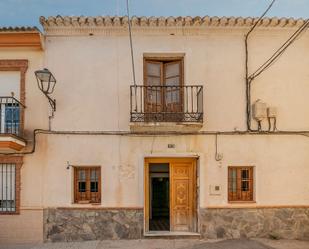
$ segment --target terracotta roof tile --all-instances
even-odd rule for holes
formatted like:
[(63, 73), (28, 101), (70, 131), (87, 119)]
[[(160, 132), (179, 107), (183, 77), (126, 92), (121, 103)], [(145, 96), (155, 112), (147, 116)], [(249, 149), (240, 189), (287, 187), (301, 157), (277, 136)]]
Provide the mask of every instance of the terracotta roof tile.
[(0, 27), (0, 32), (40, 32), (40, 30), (36, 27), (20, 26), (16, 26), (18, 27)]
[[(203, 17), (193, 17), (189, 16), (183, 17), (140, 17), (132, 16), (131, 21), (133, 27), (160, 27), (164, 26), (169, 27), (175, 27), (179, 26), (190, 27), (209, 26), (228, 27), (251, 26), (259, 18), (247, 17), (211, 17), (207, 16)], [(128, 22), (128, 18), (125, 16), (99, 16), (95, 17), (75, 16), (61, 16), (56, 16), (46, 17), (40, 16), (40, 22), (44, 29), (63, 27), (110, 27), (116, 27), (127, 26)], [(259, 26), (266, 27), (296, 27), (302, 25), (306, 20), (302, 19), (286, 18), (279, 18), (275, 17), (271, 18), (265, 17), (259, 24)]]

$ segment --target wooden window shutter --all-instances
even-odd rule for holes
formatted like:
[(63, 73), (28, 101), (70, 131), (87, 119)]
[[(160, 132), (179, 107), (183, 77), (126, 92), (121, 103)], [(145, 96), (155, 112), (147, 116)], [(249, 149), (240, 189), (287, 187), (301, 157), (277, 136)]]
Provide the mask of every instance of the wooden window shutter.
[(74, 199), (75, 203), (100, 203), (101, 201), (101, 168), (99, 167), (74, 167)]
[(229, 167), (228, 170), (228, 201), (242, 201), (244, 202), (249, 201), (253, 201), (253, 167)]

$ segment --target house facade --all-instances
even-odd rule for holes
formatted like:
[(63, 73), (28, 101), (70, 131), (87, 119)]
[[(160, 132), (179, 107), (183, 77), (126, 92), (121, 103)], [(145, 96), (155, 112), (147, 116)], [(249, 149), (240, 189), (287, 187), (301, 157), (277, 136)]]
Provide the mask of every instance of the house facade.
[[(27, 189), (32, 188), (33, 194), (38, 196), (37, 188), (28, 186), (40, 181), (40, 171), (33, 168), (29, 171), (24, 171), (25, 156), (21, 152), (31, 147), (33, 134), (33, 130), (38, 126), (44, 127), (48, 123), (46, 120), (47, 116), (45, 110), (47, 106), (44, 101), (45, 99), (37, 94), (31, 83), (35, 82), (34, 72), (37, 68), (41, 68), (43, 64), (43, 38), (40, 32), (35, 28), (20, 27), (18, 28), (0, 28), (0, 51), (1, 113), (1, 131), (0, 146), (1, 150), (0, 183), (0, 224), (1, 228), (0, 243), (24, 241), (22, 242), (30, 242), (40, 240), (43, 235), (42, 226), (42, 220), (43, 211), (37, 208), (39, 203), (37, 199), (26, 199), (22, 192)], [(32, 97), (37, 95), (37, 99)], [(38, 100), (41, 104), (37, 105)]]
[[(246, 78), (246, 67), (250, 76), (296, 31), (305, 24), (304, 20), (264, 18), (248, 38), (246, 54), (245, 36), (257, 19), (250, 18), (184, 17), (174, 18), (132, 17), (132, 56), (126, 17), (58, 17), (40, 18), (44, 30), (43, 35), (36, 31), (37, 45), (29, 46), (3, 42), (0, 54), (0, 90), (3, 95), (1, 136), (0, 179), (1, 190), (0, 241), (67, 241), (101, 239), (137, 239), (150, 236), (183, 236), (209, 238), (271, 237), (293, 239), (309, 239), (309, 160), (308, 153), (309, 147), (308, 72), (309, 60), (307, 55), (309, 36), (305, 31), (265, 70), (255, 78), (250, 78), (249, 99)], [(52, 98), (56, 99), (56, 111), (51, 113), (48, 101), (38, 88), (34, 72), (47, 67), (57, 80)], [(23, 66), (12, 66), (8, 74), (1, 65), (18, 59)], [(11, 30), (7, 34), (16, 33), (22, 38), (25, 33)], [(14, 104), (5, 99), (9, 95)]]

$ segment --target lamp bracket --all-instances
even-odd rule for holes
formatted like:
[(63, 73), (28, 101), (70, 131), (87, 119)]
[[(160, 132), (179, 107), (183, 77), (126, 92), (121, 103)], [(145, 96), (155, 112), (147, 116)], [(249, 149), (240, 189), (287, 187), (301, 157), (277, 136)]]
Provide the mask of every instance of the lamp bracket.
[(53, 112), (57, 111), (56, 110), (56, 99), (52, 99), (48, 94), (44, 94), (47, 98), (51, 107)]

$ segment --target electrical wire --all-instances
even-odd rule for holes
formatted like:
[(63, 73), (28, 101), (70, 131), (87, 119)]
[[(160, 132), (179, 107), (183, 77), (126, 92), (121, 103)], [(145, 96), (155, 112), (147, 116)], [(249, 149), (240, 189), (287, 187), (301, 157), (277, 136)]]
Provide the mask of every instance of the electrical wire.
[(28, 151), (16, 152), (0, 153), (0, 155), (22, 155), (33, 154), (36, 149), (36, 143), (38, 134), (57, 135), (68, 135), (91, 136), (131, 136), (144, 137), (163, 136), (188, 136), (195, 135), (200, 136), (215, 135), (224, 135), (228, 136), (241, 135), (272, 135), (270, 136), (277, 135), (299, 135), (309, 137), (309, 130), (299, 131), (288, 131), (276, 130), (275, 132), (259, 131), (251, 132), (246, 130), (240, 131), (207, 131), (185, 132), (181, 131), (179, 132), (175, 131), (165, 132), (167, 131), (145, 132), (119, 131), (53, 131), (41, 129), (35, 129), (33, 133), (33, 139), (32, 137), (33, 144), (31, 150)]
[(281, 45), (279, 49), (277, 49), (269, 59), (265, 62), (253, 73), (248, 77), (250, 80), (251, 81), (261, 74), (263, 72), (272, 65), (275, 60), (280, 57), (289, 46), (303, 33), (308, 26), (309, 24), (309, 18), (308, 20), (304, 22), (304, 24), (291, 35), (288, 40), (287, 40)]
[[(245, 69), (246, 73), (246, 94), (247, 104), (246, 108), (247, 120), (247, 127), (248, 131), (260, 131), (261, 129), (261, 125), (262, 124), (258, 123), (258, 130), (253, 130), (251, 127), (251, 85), (252, 81), (272, 65), (286, 50), (301, 34), (305, 31), (309, 24), (309, 20), (305, 21), (280, 47), (273, 53), (271, 57), (267, 60), (253, 73), (249, 77), (248, 68), (248, 60), (249, 56), (248, 49), (248, 37), (265, 15), (269, 11), (273, 4), (274, 4), (275, 0), (273, 0), (269, 6), (266, 10), (245, 36), (245, 45), (246, 59), (245, 63), (246, 67)], [(274, 124), (273, 131), (277, 130), (276, 124), (276, 120), (274, 120)], [(270, 126), (271, 125), (270, 120), (268, 120), (269, 124), (269, 130), (271, 129)]]
[[(247, 108), (247, 128), (249, 131), (253, 131), (251, 127), (251, 87), (252, 81), (267, 69), (285, 52), (288, 47), (292, 45), (295, 40), (305, 31), (309, 24), (309, 20), (305, 21), (303, 25), (299, 28), (280, 46), (267, 61), (260, 66), (254, 73), (249, 76), (247, 74), (248, 66), (247, 62), (248, 56), (247, 51), (247, 42), (246, 45), (246, 86)], [(274, 121), (274, 126), (273, 131), (277, 131), (276, 122), (276, 118)], [(257, 131), (261, 131), (261, 125), (259, 122)]]
[(132, 39), (131, 22), (130, 17), (129, 4), (129, 0), (126, 1), (127, 11), (128, 20), (129, 36), (130, 43), (131, 57), (132, 65), (133, 81), (134, 85), (136, 85), (135, 71), (134, 58), (133, 48)]
[(249, 131), (253, 131), (251, 128), (251, 82), (252, 80), (248, 78), (249, 73), (248, 64), (249, 57), (248, 44), (248, 40), (249, 36), (260, 22), (263, 18), (268, 12), (271, 8), (275, 2), (277, 0), (273, 0), (264, 12), (254, 24), (248, 32), (246, 33), (245, 38), (245, 64), (246, 84), (246, 100), (247, 104), (246, 109), (246, 116), (247, 130)]
[(215, 160), (217, 161), (221, 161), (222, 159), (218, 153), (218, 134), (215, 134)]
[[(266, 118), (268, 119), (268, 131), (271, 132), (271, 131), (273, 132), (278, 131), (278, 130), (276, 126), (276, 117), (270, 117)], [(272, 119), (273, 121), (273, 127), (271, 130), (272, 125), (271, 124)]]
[(271, 130), (271, 118), (270, 117), (266, 118), (268, 119), (268, 132), (272, 131)]
[(250, 34), (256, 27), (262, 19), (267, 13), (271, 8), (275, 2), (277, 0), (273, 0), (264, 12), (259, 18), (248, 32), (246, 35), (247, 38)]
[(261, 120), (258, 120), (258, 129), (256, 130), (261, 131), (262, 131), (262, 129)]
[[(187, 132), (160, 132), (156, 131), (152, 132), (144, 132), (118, 131), (57, 131), (38, 129), (33, 130), (33, 144), (30, 151), (4, 153), (0, 153), (0, 155), (25, 155), (34, 153), (36, 149), (37, 134), (64, 135), (86, 135), (127, 136), (142, 136), (142, 137), (167, 136), (202, 135), (216, 135), (216, 153), (218, 152), (217, 143), (217, 135), (299, 135), (309, 137), (309, 131), (287, 131), (277, 130), (276, 123), (276, 117), (274, 120), (274, 127), (271, 133), (269, 125), (269, 131), (263, 131), (260, 129), (261, 125), (259, 124), (259, 130), (252, 130), (250, 122), (251, 118), (251, 84), (253, 79), (259, 75), (271, 65), (295, 40), (305, 29), (309, 23), (308, 19), (283, 45), (256, 71), (249, 78), (248, 67), (248, 61), (249, 57), (248, 46), (248, 38), (249, 36), (274, 4), (275, 0), (273, 0), (266, 10), (255, 23), (245, 36), (246, 64), (246, 86), (247, 108), (247, 130), (243, 131), (209, 131)], [(134, 55), (132, 39), (132, 35), (129, 6), (129, 0), (127, 0), (127, 9), (129, 33), (131, 55), (132, 65), (133, 81), (135, 88), (135, 99), (137, 102), (136, 95), (136, 84), (134, 60)]]
[[(153, 152), (155, 140), (156, 136), (154, 135), (153, 136), (151, 145), (151, 149), (150, 154), (154, 153)], [(156, 127), (155, 125), (153, 131), (154, 132), (155, 135), (156, 128)]]
[(273, 131), (278, 131), (276, 123), (277, 123), (277, 119), (278, 118), (274, 117), (274, 126)]
[(133, 46), (132, 37), (131, 22), (130, 18), (129, 1), (130, 0), (126, 0), (127, 13), (128, 19), (129, 38), (130, 43), (131, 59), (132, 65), (133, 83), (135, 87), (135, 111), (137, 111), (137, 91), (136, 78), (135, 73), (134, 56)]

